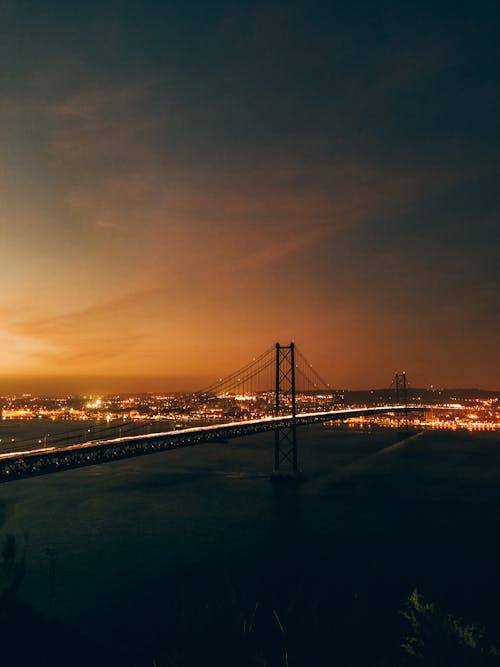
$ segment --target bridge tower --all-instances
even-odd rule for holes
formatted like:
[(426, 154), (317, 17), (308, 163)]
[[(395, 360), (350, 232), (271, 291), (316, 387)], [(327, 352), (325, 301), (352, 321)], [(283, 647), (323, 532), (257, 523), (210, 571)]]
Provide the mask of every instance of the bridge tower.
[(408, 399), (407, 380), (405, 372), (400, 373), (396, 372), (395, 374), (394, 381), (396, 404), (405, 406), (405, 410), (403, 414), (398, 413), (397, 421), (398, 425), (398, 431), (409, 431), (408, 404)]
[(275, 430), (274, 475), (286, 474), (298, 477), (299, 471), (298, 466), (296, 424), (296, 416), (295, 345), (293, 341), (287, 347), (276, 343), (275, 382), (275, 415), (292, 414), (292, 423), (288, 426), (278, 426)]

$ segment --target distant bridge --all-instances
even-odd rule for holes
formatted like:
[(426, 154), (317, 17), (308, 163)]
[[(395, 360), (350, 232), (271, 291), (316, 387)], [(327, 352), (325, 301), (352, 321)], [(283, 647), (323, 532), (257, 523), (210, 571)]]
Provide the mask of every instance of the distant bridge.
[[(296, 430), (299, 426), (388, 413), (398, 414), (398, 422), (408, 426), (408, 413), (412, 410), (422, 410), (424, 406), (408, 406), (406, 392), (406, 376), (400, 373), (395, 375), (396, 405), (346, 409), (340, 409), (332, 404), (338, 399), (336, 394), (292, 343), (284, 346), (277, 343), (242, 368), (194, 395), (199, 406), (241, 394), (266, 395), (272, 398), (272, 404), (265, 410), (273, 415), (176, 430), (114, 438), (108, 430), (103, 437), (86, 442), (60, 446), (30, 447), (21, 451), (0, 454), (0, 482), (49, 473), (163, 451), (192, 446), (274, 430), (274, 472), (295, 475), (299, 473)], [(301, 391), (305, 396), (312, 394), (329, 404), (314, 412), (297, 412), (297, 394)], [(302, 384), (297, 383), (297, 376)]]

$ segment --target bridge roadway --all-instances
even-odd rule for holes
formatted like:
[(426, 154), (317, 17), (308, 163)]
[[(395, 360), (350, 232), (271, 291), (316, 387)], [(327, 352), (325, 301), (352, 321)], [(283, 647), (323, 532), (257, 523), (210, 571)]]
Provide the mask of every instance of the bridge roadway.
[[(0, 483), (41, 474), (47, 474), (72, 468), (108, 462), (120, 459), (229, 439), (273, 430), (278, 427), (289, 427), (292, 422), (292, 414), (258, 419), (195, 427), (177, 430), (103, 440), (97, 440), (60, 447), (50, 447), (0, 454)], [(395, 412), (422, 410), (424, 406), (398, 406), (346, 409), (322, 412), (300, 413), (296, 415), (296, 426)]]

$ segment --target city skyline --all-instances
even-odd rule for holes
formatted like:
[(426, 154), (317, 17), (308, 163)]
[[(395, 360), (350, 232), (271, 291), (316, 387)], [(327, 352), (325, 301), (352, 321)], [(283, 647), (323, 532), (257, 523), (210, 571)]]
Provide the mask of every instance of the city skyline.
[(305, 2), (216, 4), (100, 3), (4, 2), (0, 11), (0, 233), (2, 290), (0, 300), (0, 391), (126, 391), (195, 390), (237, 368), (275, 342), (295, 340), (333, 388), (388, 387), (395, 371), (406, 370), (413, 386), (500, 388), (498, 270), (499, 165), (498, 8), (489, 2), (461, 8), (447, 3), (344, 7)]

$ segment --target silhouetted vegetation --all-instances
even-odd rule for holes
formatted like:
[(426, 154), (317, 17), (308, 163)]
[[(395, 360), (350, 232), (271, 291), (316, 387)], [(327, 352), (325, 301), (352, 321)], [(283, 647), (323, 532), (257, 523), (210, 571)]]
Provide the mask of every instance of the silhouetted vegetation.
[[(10, 533), (0, 538), (0, 600), (11, 597), (18, 589), (21, 583), (24, 573), (25, 553), (25, 549), (20, 554), (15, 536)], [(5, 507), (0, 504), (0, 531), (4, 523), (5, 513)]]
[(152, 664), (158, 667), (192, 667), (196, 665), (289, 667), (314, 665), (371, 666), (383, 667), (420, 665), (468, 667), (500, 665), (500, 654), (484, 630), (461, 620), (457, 615), (439, 610), (435, 604), (428, 602), (414, 589), (400, 607), (388, 605), (382, 597), (377, 600), (355, 589), (348, 591), (296, 587), (267, 594), (263, 591), (244, 591), (226, 582), (199, 596), (185, 589), (177, 597), (166, 602), (162, 620), (164, 631), (151, 648), (150, 654), (136, 659), (144, 666)]
[(408, 657), (409, 663), (423, 664), (436, 667), (447, 664), (458, 666), (500, 665), (500, 653), (497, 647), (490, 642), (483, 628), (468, 624), (454, 614), (440, 611), (434, 603), (425, 601), (415, 588), (410, 595), (401, 614), (407, 622), (408, 629), (401, 646)]
[[(4, 535), (0, 532), (0, 665), (7, 667), (60, 667), (68, 665), (82, 666), (93, 665), (126, 665), (126, 660), (114, 649), (110, 650), (90, 640), (75, 629), (45, 616), (23, 601), (17, 595), (24, 575), (27, 540), (24, 540), (24, 546), (20, 548), (15, 536), (11, 534)], [(4, 522), (5, 507), (0, 504), (0, 531)]]

